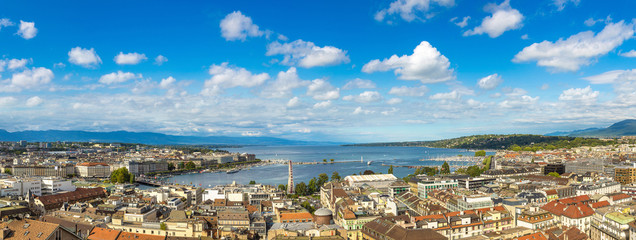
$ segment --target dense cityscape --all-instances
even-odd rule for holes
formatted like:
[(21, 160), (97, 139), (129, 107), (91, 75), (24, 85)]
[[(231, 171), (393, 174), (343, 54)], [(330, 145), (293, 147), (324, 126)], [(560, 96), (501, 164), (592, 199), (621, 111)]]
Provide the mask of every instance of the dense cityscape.
[[(437, 167), (416, 167), (410, 175), (402, 177), (393, 175), (394, 166), (388, 166), (385, 174), (368, 170), (359, 175), (340, 176), (337, 172), (317, 174), (309, 183), (293, 181), (293, 166), (304, 162), (259, 159), (256, 155), (192, 146), (157, 146), (133, 144), (71, 142), (2, 142), (0, 146), (3, 172), (0, 179), (0, 210), (4, 237), (17, 236), (55, 236), (47, 239), (455, 239), (627, 239), (636, 235), (636, 217), (633, 198), (636, 194), (636, 164), (630, 164), (636, 157), (636, 145), (633, 137), (622, 137), (609, 146), (581, 147), (534, 151), (526, 151), (516, 146), (509, 150), (475, 151), (470, 161), (477, 164), (471, 167), (451, 169), (451, 164), (444, 162)], [(268, 164), (284, 164), (288, 166), (288, 182), (277, 186), (261, 184), (256, 181), (210, 186), (165, 181), (167, 176), (186, 174), (231, 174), (242, 169), (257, 168)], [(333, 160), (324, 159), (311, 164), (333, 164)], [(459, 156), (448, 161), (464, 161)]]

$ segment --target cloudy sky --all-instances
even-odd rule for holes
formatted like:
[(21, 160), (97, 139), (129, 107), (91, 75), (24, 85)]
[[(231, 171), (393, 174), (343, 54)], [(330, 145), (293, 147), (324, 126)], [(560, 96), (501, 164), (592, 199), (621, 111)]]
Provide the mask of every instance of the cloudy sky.
[(436, 139), (484, 133), (536, 133), (604, 126), (634, 116), (636, 109), (636, 42), (634, 38), (636, 1), (549, 0), (529, 1), (410, 0), (372, 1), (188, 1), (187, 5), (177, 1), (49, 1), (7, 0), (0, 3), (0, 128), (11, 131), (52, 129), (102, 131), (124, 130), (157, 132), (183, 135), (273, 136), (293, 139), (362, 142)]

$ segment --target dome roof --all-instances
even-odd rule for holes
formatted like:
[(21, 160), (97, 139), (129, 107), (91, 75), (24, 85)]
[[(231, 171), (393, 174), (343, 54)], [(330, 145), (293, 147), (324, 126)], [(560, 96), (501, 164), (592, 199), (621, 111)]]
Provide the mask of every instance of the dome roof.
[(314, 212), (314, 215), (319, 216), (332, 216), (332, 211), (326, 208), (321, 208), (319, 209)]

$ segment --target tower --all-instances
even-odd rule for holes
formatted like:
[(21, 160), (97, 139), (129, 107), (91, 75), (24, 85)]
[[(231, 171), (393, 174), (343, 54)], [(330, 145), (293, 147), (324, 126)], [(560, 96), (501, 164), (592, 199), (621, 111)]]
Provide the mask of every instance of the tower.
[(294, 192), (294, 186), (293, 175), (292, 162), (291, 160), (288, 162), (289, 166), (289, 171), (287, 191), (288, 194), (293, 194)]

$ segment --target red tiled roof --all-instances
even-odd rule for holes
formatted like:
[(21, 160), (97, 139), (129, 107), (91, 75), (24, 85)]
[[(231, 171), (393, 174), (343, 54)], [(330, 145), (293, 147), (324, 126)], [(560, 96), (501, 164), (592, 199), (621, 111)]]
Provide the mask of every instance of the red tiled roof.
[(591, 207), (595, 209), (598, 208), (603, 207), (610, 206), (610, 203), (607, 201), (602, 201), (595, 203), (591, 204)]
[(55, 206), (59, 204), (63, 204), (64, 202), (73, 203), (80, 200), (101, 197), (105, 197), (106, 195), (104, 189), (100, 187), (96, 188), (77, 188), (75, 191), (52, 195), (40, 196), (36, 198), (44, 205), (45, 209), (50, 209), (46, 207)]
[(629, 198), (630, 198), (632, 197), (624, 193), (620, 193), (618, 194), (617, 194), (613, 196), (612, 195), (612, 200), (615, 201), (624, 199)]
[(546, 193), (546, 195), (556, 195), (558, 194), (556, 190), (557, 189), (553, 189), (545, 191)]
[(122, 232), (117, 239), (118, 240), (126, 240), (130, 239), (139, 240), (165, 240), (166, 237), (165, 236), (161, 236), (145, 234), (134, 233), (126, 232)]
[(87, 240), (116, 240), (119, 235), (122, 231), (116, 230), (97, 227), (94, 227), (87, 238)]
[(313, 219), (313, 217), (311, 213), (307, 212), (300, 212), (296, 213), (281, 213), (280, 220), (302, 220)]
[(105, 163), (91, 162), (84, 162), (77, 165), (78, 166), (109, 166), (109, 165)]
[(547, 240), (547, 238), (540, 232), (536, 232), (536, 233), (520, 237), (514, 239), (517, 240)]
[(445, 219), (445, 217), (441, 214), (433, 214), (435, 215), (418, 216), (414, 217), (414, 220), (415, 222), (424, 220), (425, 219)]
[(565, 216), (572, 219), (576, 219), (590, 216), (594, 214), (594, 210), (586, 204), (580, 203), (579, 204), (573, 205), (568, 206), (563, 212), (563, 216)]

